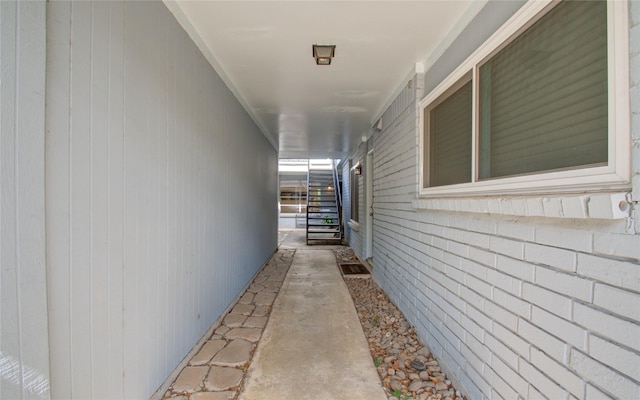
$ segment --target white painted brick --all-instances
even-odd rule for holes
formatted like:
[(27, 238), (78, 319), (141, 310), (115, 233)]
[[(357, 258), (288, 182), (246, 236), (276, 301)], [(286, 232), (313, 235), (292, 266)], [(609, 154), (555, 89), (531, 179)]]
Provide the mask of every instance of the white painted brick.
[(538, 285), (562, 294), (588, 302), (591, 300), (592, 282), (589, 281), (574, 275), (554, 271), (544, 267), (536, 267), (535, 276), (535, 281)]
[(586, 387), (585, 398), (591, 400), (611, 400), (613, 396), (606, 394), (595, 387), (587, 383)]
[(462, 315), (460, 320), (461, 324), (467, 333), (483, 343), (484, 340), (485, 330), (479, 325), (474, 321), (465, 315)]
[(528, 395), (526, 397), (527, 400), (549, 400), (549, 399), (537, 390), (533, 385), (529, 385), (528, 391)]
[(463, 235), (463, 241), (467, 244), (485, 249), (489, 249), (490, 236), (485, 234), (467, 231)]
[(492, 302), (487, 300), (485, 301), (483, 309), (484, 313), (495, 321), (510, 329), (514, 331), (517, 329), (518, 318), (515, 314)]
[(488, 198), (488, 205), (489, 213), (492, 214), (501, 214), (503, 213), (501, 209), (501, 199), (494, 198), (490, 198), (489, 200)]
[(623, 376), (606, 366), (584, 354), (572, 348), (571, 352), (569, 366), (582, 376), (583, 376), (600, 390), (610, 393), (620, 399), (636, 399), (640, 398), (640, 385)]
[(496, 234), (498, 230), (496, 220), (483, 215), (482, 216), (474, 215), (469, 220), (469, 230), (471, 231), (485, 233), (492, 235)]
[(592, 252), (593, 233), (588, 230), (573, 229), (569, 228), (565, 222), (554, 226), (541, 226), (536, 228), (535, 235), (535, 242), (539, 244), (560, 248), (574, 250), (584, 252)]
[(469, 223), (469, 216), (465, 215), (457, 214), (450, 214), (448, 220), (448, 225), (453, 228), (457, 228), (460, 233), (461, 234), (468, 229)]
[(485, 214), (489, 212), (489, 205), (487, 199), (481, 198), (474, 198), (476, 199), (471, 199), (470, 204), (471, 212), (477, 213), (481, 213)]
[(464, 345), (474, 352), (474, 354), (478, 356), (483, 363), (488, 361), (491, 356), (489, 349), (483, 344), (483, 340), (471, 335), (466, 335), (464, 339)]
[(636, 260), (640, 260), (640, 235), (605, 233), (599, 232), (594, 234), (594, 253), (609, 255), (617, 257), (624, 257)]
[(586, 350), (587, 346), (586, 339), (587, 335), (585, 330), (540, 308), (534, 306), (532, 312), (532, 322), (541, 328), (566, 342), (570, 343), (575, 347)]
[(483, 371), (485, 363), (481, 357), (477, 356), (475, 352), (465, 343), (461, 343), (461, 351), (464, 355), (464, 357), (461, 357), (462, 365), (466, 365), (466, 368), (470, 367), (478, 371)]
[(521, 396), (526, 397), (528, 385), (528, 382), (521, 376), (516, 371), (518, 367), (518, 364), (512, 365), (510, 366), (504, 363), (500, 358), (493, 356), (490, 363), (492, 369), (508, 382), (510, 386), (514, 388)]
[(526, 216), (527, 214), (527, 208), (525, 199), (519, 198), (513, 198), (515, 199), (511, 199), (511, 207), (513, 211), (513, 214), (519, 216)]
[(492, 389), (492, 398), (497, 398), (512, 399), (518, 398), (518, 393), (510, 386), (505, 382), (499, 374), (495, 372), (490, 368), (484, 368), (484, 377), (490, 382)]
[(461, 312), (465, 314), (466, 306), (466, 302), (460, 297), (458, 293), (453, 293), (448, 291), (445, 295), (445, 300), (448, 302)]
[(482, 309), (485, 299), (485, 298), (480, 295), (476, 292), (472, 290), (467, 286), (460, 286), (460, 297), (464, 299), (467, 303), (478, 309)]
[(595, 256), (588, 254), (578, 254), (577, 267), (577, 273), (583, 276), (599, 280), (603, 282), (629, 289), (640, 291), (640, 279), (639, 266), (630, 262)]
[(522, 300), (498, 288), (494, 288), (492, 298), (494, 302), (498, 304), (512, 312), (524, 318), (529, 319), (531, 318), (531, 306), (529, 303)]
[[(470, 247), (469, 252), (469, 258), (474, 261), (487, 266), (495, 266), (496, 262), (496, 257), (495, 253), (485, 250), (474, 247)], [(487, 246), (488, 249), (488, 243)]]
[(512, 238), (524, 241), (533, 241), (535, 237), (535, 226), (518, 220), (499, 220), (497, 224), (497, 230), (499, 235), (509, 238)]
[(588, 196), (573, 196), (571, 197), (565, 197), (561, 199), (562, 205), (562, 211), (565, 218), (587, 218), (588, 216), (587, 202), (589, 198)]
[(588, 203), (588, 212), (590, 218), (605, 219), (623, 219), (628, 217), (630, 212), (630, 207), (626, 200), (626, 193), (603, 194), (594, 194), (590, 196)]
[(495, 337), (499, 340), (506, 346), (511, 349), (518, 354), (528, 359), (530, 356), (529, 350), (530, 344), (521, 337), (517, 335), (500, 324), (494, 323), (492, 332)]
[(466, 280), (466, 284), (468, 287), (476, 292), (480, 295), (485, 298), (491, 298), (491, 286), (484, 281), (477, 278), (471, 275), (467, 275)]
[(544, 216), (544, 210), (541, 198), (535, 197), (530, 197), (525, 199), (526, 208), (527, 216)]
[(491, 363), (494, 363), (495, 360), (499, 358), (502, 362), (508, 365), (515, 370), (518, 368), (518, 355), (512, 350), (506, 346), (500, 341), (489, 333), (485, 333), (485, 343), (491, 352), (492, 352)]
[(528, 362), (522, 359), (520, 359), (519, 371), (521, 375), (526, 377), (531, 384), (546, 397), (550, 399), (564, 399), (566, 394), (565, 390), (550, 379), (544, 374)]
[(471, 304), (465, 304), (465, 316), (469, 318), (473, 321), (483, 329), (488, 332), (492, 331), (492, 320), (475, 307), (481, 307), (481, 305)]
[(470, 388), (473, 391), (466, 394), (470, 397), (468, 398), (479, 399), (488, 399), (491, 392), (491, 386), (475, 369), (470, 369), (465, 372), (467, 372), (468, 378), (464, 376), (461, 381), (463, 384), (467, 383), (466, 387)]
[(594, 304), (614, 313), (630, 318), (636, 321), (640, 321), (640, 295), (622, 289), (616, 288), (602, 284), (596, 284), (594, 292)]
[(521, 319), (518, 322), (518, 333), (521, 337), (542, 350), (553, 358), (559, 361), (564, 360), (565, 345), (562, 341), (525, 320)]
[[(462, 264), (462, 270), (466, 272), (472, 276), (477, 277), (483, 281), (487, 281), (486, 280), (487, 267), (476, 262), (468, 259), (463, 259)], [(479, 292), (482, 293), (484, 292)]]
[(505, 273), (516, 277), (522, 280), (527, 281), (533, 282), (535, 275), (535, 266), (529, 263), (517, 260), (507, 257), (498, 255), (497, 257), (496, 268), (501, 271)]
[(494, 285), (495, 287), (499, 287), (505, 291), (518, 295), (519, 289), (520, 287), (518, 283), (519, 281), (514, 278), (499, 271), (491, 269), (487, 269), (487, 281)]
[(590, 340), (589, 355), (597, 360), (630, 377), (640, 378), (640, 355), (634, 352), (629, 351), (618, 345), (612, 343), (592, 334)]
[(565, 366), (549, 357), (543, 352), (537, 349), (533, 348), (531, 350), (531, 362), (538, 368), (544, 371), (548, 376), (552, 377), (554, 381), (578, 398), (584, 398), (584, 382), (574, 373)]
[(547, 217), (555, 218), (559, 218), (563, 216), (561, 198), (543, 198), (542, 201), (543, 206), (544, 214)]
[(613, 315), (592, 308), (586, 305), (574, 303), (573, 319), (576, 323), (584, 327), (588, 330), (596, 333), (611, 340), (635, 349), (640, 349), (640, 324), (631, 322)]
[(512, 202), (510, 199), (506, 199), (502, 198), (498, 200), (500, 208), (500, 212), (501, 214), (510, 215), (515, 215)]
[(467, 198), (461, 198), (459, 199), (455, 199), (455, 209), (457, 212), (466, 213), (474, 212), (473, 205), (474, 201), (471, 200)]
[(494, 236), (490, 238), (489, 249), (494, 252), (512, 257), (517, 259), (524, 260), (524, 244), (519, 241)]
[(460, 339), (465, 337), (465, 333), (463, 328), (462, 327), (457, 321), (456, 319), (452, 318), (448, 315), (447, 315), (444, 322), (446, 328), (450, 331), (451, 335), (446, 335), (450, 337), (452, 335), (456, 337), (456, 338)]
[(446, 265), (444, 273), (452, 279), (459, 283), (464, 283), (465, 281), (465, 272), (458, 268), (450, 265)]
[[(445, 275), (441, 275), (439, 278), (440, 280), (440, 284), (444, 287), (449, 291), (455, 294), (458, 294), (460, 285), (459, 283), (452, 279), (451, 279)], [(444, 296), (446, 296), (446, 293), (444, 293)]]
[(525, 260), (534, 263), (547, 265), (570, 272), (575, 272), (576, 268), (576, 253), (573, 251), (566, 250), (555, 247), (540, 245), (532, 243), (525, 243)]
[(446, 239), (434, 236), (432, 239), (432, 243), (433, 247), (438, 248), (436, 249), (446, 250), (447, 248), (448, 241)]
[(572, 303), (570, 298), (528, 283), (524, 283), (522, 290), (522, 298), (542, 308), (566, 319), (571, 319)]
[(453, 241), (448, 241), (447, 246), (448, 251), (451, 255), (455, 255), (458, 259), (455, 260), (447, 258), (447, 254), (446, 253), (444, 261), (452, 265), (457, 266), (461, 266), (461, 261), (460, 257), (468, 258), (469, 251), (469, 247), (465, 244)]

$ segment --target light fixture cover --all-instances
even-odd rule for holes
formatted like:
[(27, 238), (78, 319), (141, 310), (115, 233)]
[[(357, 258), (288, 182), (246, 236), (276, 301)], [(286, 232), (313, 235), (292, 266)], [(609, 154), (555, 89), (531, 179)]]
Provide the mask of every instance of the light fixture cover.
[(331, 61), (335, 54), (335, 45), (321, 45), (315, 44), (312, 45), (313, 55), (316, 61), (317, 65), (330, 65)]

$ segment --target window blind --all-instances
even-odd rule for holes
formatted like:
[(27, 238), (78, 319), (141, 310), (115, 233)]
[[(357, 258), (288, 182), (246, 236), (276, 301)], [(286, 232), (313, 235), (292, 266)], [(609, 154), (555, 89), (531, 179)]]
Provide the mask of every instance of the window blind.
[(429, 178), (428, 187), (470, 182), (471, 180), (472, 128), (472, 83), (469, 81), (447, 98), (432, 109), (428, 110), (429, 132), (428, 150), (429, 158)]
[(608, 123), (606, 1), (568, 1), (556, 7), (515, 40), (480, 67), (479, 87), (480, 94), (479, 123), (480, 129), (479, 178), (483, 179), (544, 171), (599, 165), (607, 162)]

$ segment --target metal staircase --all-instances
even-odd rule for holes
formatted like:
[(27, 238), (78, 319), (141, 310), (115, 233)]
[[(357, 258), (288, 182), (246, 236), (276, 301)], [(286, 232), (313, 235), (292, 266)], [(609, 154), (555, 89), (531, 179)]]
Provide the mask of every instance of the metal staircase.
[(307, 194), (307, 208), (306, 241), (308, 245), (315, 244), (341, 244), (342, 240), (341, 208), (339, 184), (336, 168), (333, 160), (309, 160), (308, 169)]

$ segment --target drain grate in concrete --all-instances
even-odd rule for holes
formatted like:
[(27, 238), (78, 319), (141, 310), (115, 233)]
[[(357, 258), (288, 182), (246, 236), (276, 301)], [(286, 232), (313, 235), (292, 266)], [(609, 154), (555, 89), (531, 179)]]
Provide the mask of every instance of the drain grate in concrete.
[(368, 270), (365, 266), (360, 263), (341, 263), (339, 265), (343, 274), (346, 275), (355, 275), (370, 274)]

